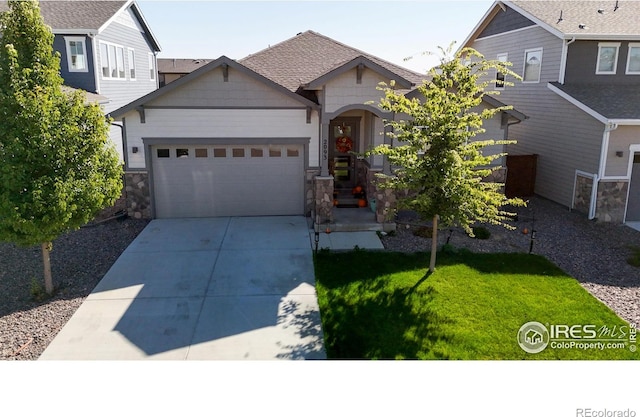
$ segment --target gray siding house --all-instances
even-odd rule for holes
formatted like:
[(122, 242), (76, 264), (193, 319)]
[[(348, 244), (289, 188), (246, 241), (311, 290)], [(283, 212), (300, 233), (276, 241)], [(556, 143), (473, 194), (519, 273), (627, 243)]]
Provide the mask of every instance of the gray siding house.
[[(390, 142), (384, 120), (396, 117), (377, 107), (383, 93), (377, 89), (379, 83), (394, 80), (400, 90), (409, 93), (428, 76), (413, 72), (312, 31), (308, 31), (237, 61), (222, 56), (111, 113), (125, 125), (125, 160), (128, 210), (131, 216), (156, 218), (273, 215), (306, 215), (334, 230), (344, 210), (359, 210), (358, 216), (366, 216), (371, 227), (393, 228), (393, 194), (376, 186), (376, 173), (391, 173), (391, 169), (382, 156), (366, 157), (357, 156), (374, 146)], [(505, 117), (496, 117), (489, 130), (502, 140), (505, 128), (501, 122), (525, 117), (517, 112), (511, 112)], [(173, 61), (165, 61), (171, 68), (165, 70), (175, 71)], [(358, 208), (359, 203), (371, 206)]]
[[(51, 27), (54, 34), (54, 50), (60, 53), (61, 61), (61, 74), (66, 86), (83, 90), (89, 93), (89, 99), (100, 102), (106, 114), (158, 88), (156, 55), (160, 50), (160, 46), (134, 0), (112, 0), (106, 1), (92, 0), (40, 1), (40, 9), (45, 23)], [(122, 157), (123, 155), (121, 127), (112, 127), (110, 135)], [(6, 1), (0, 1), (0, 12), (7, 10), (8, 6)]]
[(511, 62), (513, 70), (524, 78), (520, 81), (511, 80), (516, 86), (505, 88), (498, 83), (494, 88), (502, 90), (501, 100), (514, 106), (529, 117), (528, 122), (512, 126), (511, 135), (518, 143), (507, 148), (510, 154), (538, 154), (536, 193), (601, 221), (635, 224), (640, 218), (640, 28), (637, 23), (640, 16), (640, 1), (549, 1), (496, 1), (461, 46), (473, 47), (487, 58)]

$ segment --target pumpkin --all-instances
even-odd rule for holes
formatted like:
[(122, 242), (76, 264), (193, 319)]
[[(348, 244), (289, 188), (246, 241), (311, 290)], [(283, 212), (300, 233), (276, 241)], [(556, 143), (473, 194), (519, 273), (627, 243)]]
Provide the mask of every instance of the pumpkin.
[(358, 202), (358, 207), (362, 208), (367, 206), (367, 203), (365, 199), (359, 199)]
[(361, 186), (357, 186), (352, 189), (352, 194), (358, 194), (362, 192), (362, 188)]
[(333, 205), (336, 206), (338, 206), (339, 202), (338, 203), (338, 199), (334, 199), (333, 201)]

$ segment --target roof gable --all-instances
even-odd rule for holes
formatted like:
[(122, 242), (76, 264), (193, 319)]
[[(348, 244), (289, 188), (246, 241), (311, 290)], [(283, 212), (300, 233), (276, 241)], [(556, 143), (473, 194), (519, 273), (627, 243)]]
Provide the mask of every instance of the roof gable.
[(219, 68), (223, 68), (227, 67), (232, 68), (248, 76), (287, 97), (300, 103), (301, 106), (317, 109), (319, 105), (297, 94), (292, 92), (259, 74), (231, 59), (225, 56), (221, 57), (179, 79), (168, 84), (112, 112), (111, 116), (115, 118), (120, 117), (129, 112), (167, 95), (174, 91)]
[[(561, 39), (620, 40), (640, 40), (640, 33), (637, 22), (640, 17), (640, 1), (629, 1), (601, 0), (597, 2), (590, 0), (518, 0), (508, 1), (495, 1), (463, 43), (462, 47), (470, 46), (474, 40), (483, 36), (495, 35), (501, 33), (491, 29), (493, 20), (501, 13), (509, 14), (515, 12)], [(502, 33), (508, 31), (508, 27), (503, 27)], [(524, 25), (525, 20), (521, 20), (520, 25)]]
[[(98, 34), (108, 26), (119, 13), (130, 8), (138, 19), (145, 33), (149, 38), (155, 50), (160, 52), (160, 45), (151, 31), (138, 6), (133, 0), (48, 0), (39, 2), (40, 10), (45, 23), (51, 27), (53, 32), (57, 34)], [(8, 3), (4, 0), (0, 0), (0, 12), (8, 11)]]
[(291, 91), (297, 91), (301, 86), (306, 85), (360, 57), (364, 57), (370, 62), (414, 84), (419, 84), (425, 76), (411, 71), (341, 43), (312, 31), (307, 31), (273, 46), (239, 60), (241, 64), (285, 87)]
[(342, 65), (335, 68), (313, 80), (307, 84), (303, 85), (304, 88), (313, 89), (320, 87), (325, 84), (330, 80), (342, 74), (355, 68), (365, 69), (366, 68), (370, 69), (387, 79), (396, 81), (396, 85), (405, 89), (409, 89), (416, 84), (394, 72), (376, 63), (364, 56), (359, 56)]

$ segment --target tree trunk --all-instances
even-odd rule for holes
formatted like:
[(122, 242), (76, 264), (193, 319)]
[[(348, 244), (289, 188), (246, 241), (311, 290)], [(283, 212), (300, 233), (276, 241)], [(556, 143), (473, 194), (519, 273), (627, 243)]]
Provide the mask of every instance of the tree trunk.
[(51, 242), (46, 242), (41, 244), (43, 260), (44, 269), (44, 273), (45, 289), (47, 294), (51, 295), (54, 290), (51, 270), (50, 259)]
[(429, 271), (434, 273), (435, 269), (437, 249), (438, 225), (438, 215), (434, 215), (433, 221), (432, 234), (432, 238), (431, 253)]

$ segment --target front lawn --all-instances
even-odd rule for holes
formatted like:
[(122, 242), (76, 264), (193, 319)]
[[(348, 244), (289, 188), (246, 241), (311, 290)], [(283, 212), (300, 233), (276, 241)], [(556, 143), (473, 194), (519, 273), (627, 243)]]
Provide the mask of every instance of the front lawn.
[(638, 352), (631, 352), (628, 345), (622, 349), (562, 349), (549, 347), (537, 354), (525, 353), (517, 343), (517, 332), (523, 324), (534, 320), (546, 325), (596, 325), (599, 332), (603, 325), (614, 331), (628, 331), (628, 324), (580, 286), (578, 282), (544, 258), (536, 255), (518, 254), (476, 254), (465, 251), (438, 254), (438, 266), (436, 272), (427, 277), (429, 253), (407, 254), (356, 250), (348, 253), (320, 252), (316, 257), (317, 287), (328, 358), (350, 358), (491, 359), (638, 359)]

